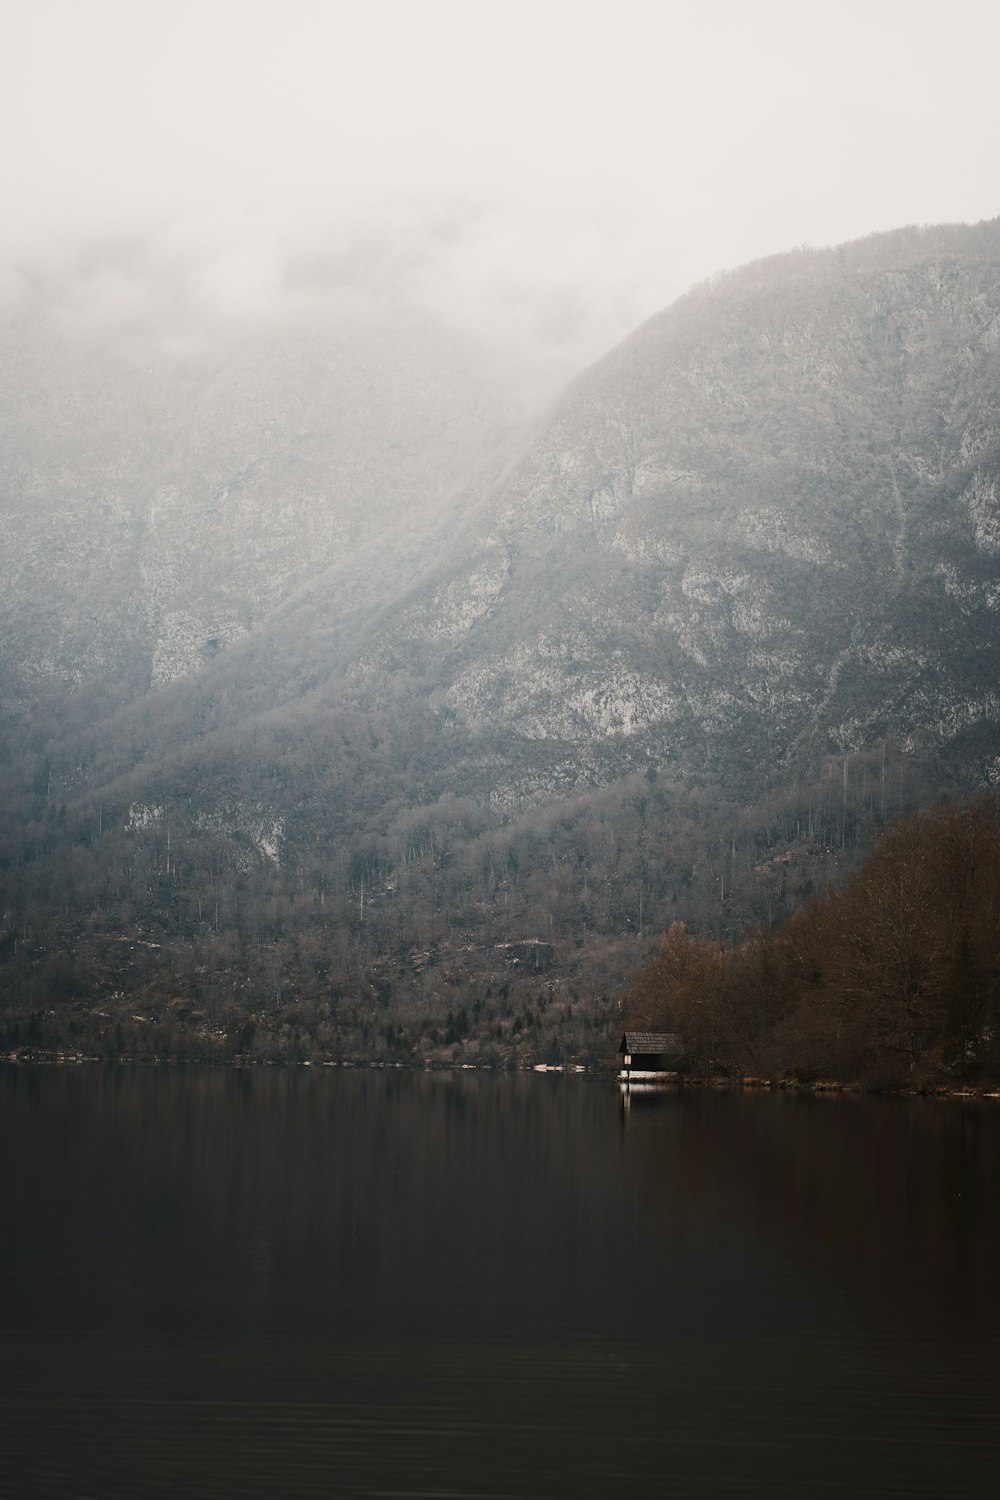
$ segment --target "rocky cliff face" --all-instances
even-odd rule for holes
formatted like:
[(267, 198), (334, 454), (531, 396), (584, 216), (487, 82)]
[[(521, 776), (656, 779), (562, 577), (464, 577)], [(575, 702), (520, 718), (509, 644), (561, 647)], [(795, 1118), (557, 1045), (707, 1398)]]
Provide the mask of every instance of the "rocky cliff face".
[(906, 231), (826, 252), (801, 252), (754, 266), (687, 295), (579, 378), (435, 584), (368, 652), (358, 669), (370, 675), (396, 660), (422, 664), (440, 680), (449, 710), (471, 730), (560, 746), (560, 763), (599, 764), (607, 775), (644, 760), (703, 766), (758, 782), (776, 767), (829, 751), (854, 751), (888, 733), (951, 745), (992, 778), (999, 774), (1000, 588), (1000, 225), (968, 230)]
[(579, 377), (502, 480), (487, 484), (515, 428), (504, 391), (469, 350), (437, 331), (377, 318), (284, 319), (239, 331), (213, 323), (179, 337), (127, 327), (110, 339), (48, 299), (10, 315), (0, 364), (3, 488), (0, 588), (5, 697), (28, 717), (56, 693), (103, 693), (110, 705), (154, 695), (179, 679), (240, 673), (281, 702), (297, 674), (304, 684), (346, 669), (362, 703), (380, 699), (389, 676), (419, 680), (451, 727), (457, 759), (447, 776), (475, 795), (554, 791), (650, 763), (705, 768), (753, 786), (828, 751), (854, 751), (886, 735), (949, 746), (980, 775), (996, 776), (1000, 514), (1000, 226), (883, 235), (840, 249), (778, 257), (694, 290)]

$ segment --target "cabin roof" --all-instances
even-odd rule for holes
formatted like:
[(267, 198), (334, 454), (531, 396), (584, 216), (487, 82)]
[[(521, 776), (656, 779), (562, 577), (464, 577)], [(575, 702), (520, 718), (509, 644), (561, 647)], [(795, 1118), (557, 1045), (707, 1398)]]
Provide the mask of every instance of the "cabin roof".
[(681, 1050), (681, 1040), (677, 1033), (663, 1033), (632, 1031), (626, 1031), (623, 1035), (619, 1051), (623, 1053), (636, 1054), (662, 1054), (675, 1053)]

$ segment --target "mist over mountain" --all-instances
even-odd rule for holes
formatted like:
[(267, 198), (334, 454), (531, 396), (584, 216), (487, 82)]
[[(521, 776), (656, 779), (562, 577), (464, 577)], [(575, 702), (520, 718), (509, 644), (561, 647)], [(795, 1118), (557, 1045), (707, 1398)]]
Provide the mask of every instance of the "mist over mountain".
[(127, 327), (113, 343), (48, 307), (11, 317), (3, 350), (3, 655), (7, 802), (2, 838), (9, 1045), (76, 1045), (97, 1050), (267, 1056), (443, 1056), (491, 1061), (600, 1052), (620, 979), (672, 920), (719, 932), (776, 916), (850, 866), (893, 812), (997, 780), (1000, 574), (1000, 223), (882, 235), (837, 249), (779, 256), (695, 289), (593, 365), (530, 427), (510, 381), (455, 332), (389, 316), (285, 317), (253, 328), (212, 325), (180, 341)]
[[(83, 302), (51, 295), (21, 303), (4, 326), (0, 372), (4, 541), (0, 567), (5, 666), (13, 698), (29, 704), (54, 686), (77, 693), (101, 685), (130, 698), (198, 670), (310, 583), (322, 578), (330, 621), (356, 620), (407, 582), (407, 568), (447, 518), (449, 498), (517, 425), (513, 386), (487, 369), (481, 349), (443, 327), (407, 315), (310, 305), (237, 322), (218, 315), (170, 317), (149, 309), (110, 322), (92, 288)], [(123, 295), (109, 267), (101, 279)]]

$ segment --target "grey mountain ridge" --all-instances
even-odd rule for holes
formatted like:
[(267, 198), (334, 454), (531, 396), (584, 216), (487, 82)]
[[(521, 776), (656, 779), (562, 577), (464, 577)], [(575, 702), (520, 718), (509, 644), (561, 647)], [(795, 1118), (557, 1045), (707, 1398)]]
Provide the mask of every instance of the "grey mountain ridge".
[(979, 771), (996, 776), (997, 674), (1000, 424), (996, 401), (1000, 323), (996, 225), (977, 231), (906, 232), (829, 252), (804, 252), (755, 267), (695, 293), (657, 317), (579, 379), (494, 500), (485, 537), (363, 660), (367, 672), (402, 652), (408, 660), (438, 660), (449, 708), (469, 727), (558, 743), (621, 767), (650, 756), (667, 763), (736, 743), (756, 769), (828, 751), (854, 751), (888, 733), (987, 746)]
[[(4, 664), (27, 697), (46, 681), (130, 680), (132, 695), (206, 668), (223, 648), (283, 617), (293, 620), (305, 655), (317, 626), (355, 683), (369, 686), (384, 669), (413, 671), (437, 691), (443, 708), (470, 731), (554, 747), (604, 776), (640, 763), (709, 755), (734, 736), (756, 765), (860, 746), (890, 732), (952, 741), (997, 723), (995, 621), (1000, 595), (997, 230), (906, 231), (828, 252), (796, 252), (697, 290), (649, 323), (577, 380), (504, 481), (465, 483), (478, 458), (517, 430), (498, 390), (469, 377), (469, 357), (427, 329), (288, 328), (138, 371), (78, 347), (75, 365), (50, 349), (48, 367), (29, 336), (7, 347)], [(391, 617), (361, 644), (364, 618)]]

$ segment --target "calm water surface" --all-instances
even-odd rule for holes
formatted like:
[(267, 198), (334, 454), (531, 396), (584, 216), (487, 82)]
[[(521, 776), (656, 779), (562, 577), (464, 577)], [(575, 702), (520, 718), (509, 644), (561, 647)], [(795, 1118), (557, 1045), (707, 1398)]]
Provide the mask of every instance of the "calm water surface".
[(670, 1496), (994, 1496), (1000, 1493), (1000, 1105), (688, 1092), (624, 1106), (613, 1084), (588, 1078), (209, 1070), (29, 1069), (0, 1067), (0, 1495), (88, 1500), (151, 1496), (608, 1497), (636, 1484)]

